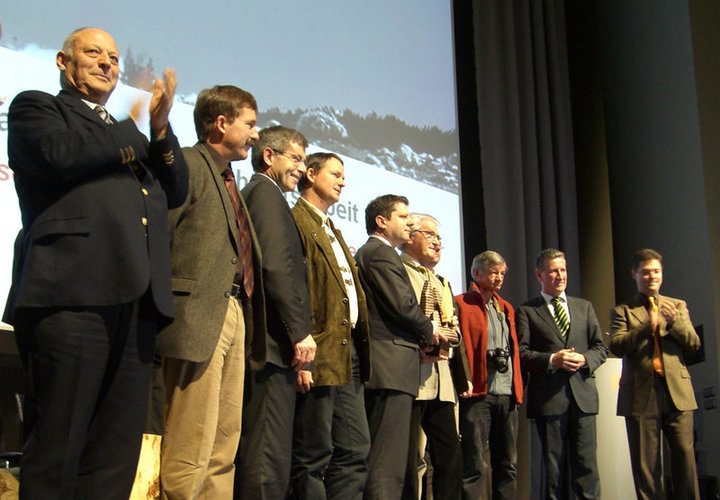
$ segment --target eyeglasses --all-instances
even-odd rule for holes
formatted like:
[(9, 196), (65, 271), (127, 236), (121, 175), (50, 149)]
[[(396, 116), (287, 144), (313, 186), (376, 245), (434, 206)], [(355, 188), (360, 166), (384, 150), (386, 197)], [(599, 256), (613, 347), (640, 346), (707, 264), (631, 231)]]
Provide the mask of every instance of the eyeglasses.
[(277, 154), (282, 155), (288, 158), (289, 159), (296, 165), (304, 164), (305, 160), (300, 156), (292, 153), (284, 152), (275, 149), (271, 149)]
[(436, 240), (438, 244), (442, 244), (442, 239), (440, 235), (432, 231), (424, 230), (414, 230), (411, 232), (420, 233), (421, 233), (426, 240), (431, 241)]

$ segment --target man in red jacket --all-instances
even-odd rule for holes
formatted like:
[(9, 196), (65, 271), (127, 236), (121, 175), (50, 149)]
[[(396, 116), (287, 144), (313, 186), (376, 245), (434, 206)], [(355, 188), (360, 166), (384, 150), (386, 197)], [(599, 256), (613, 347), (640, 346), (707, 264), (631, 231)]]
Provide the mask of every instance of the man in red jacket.
[(488, 250), (476, 256), (472, 262), (471, 275), (473, 280), (467, 293), (457, 296), (459, 322), (468, 357), (473, 390), (471, 396), (460, 400), (459, 419), (463, 456), (463, 499), (476, 499), (481, 497), (487, 466), (485, 459), (485, 443), (489, 441), (492, 471), (493, 499), (514, 498), (516, 490), (517, 460), (516, 446), (518, 426), (518, 405), (522, 403), (523, 387), (513, 307), (498, 295), (507, 270), (505, 259), (496, 252)]

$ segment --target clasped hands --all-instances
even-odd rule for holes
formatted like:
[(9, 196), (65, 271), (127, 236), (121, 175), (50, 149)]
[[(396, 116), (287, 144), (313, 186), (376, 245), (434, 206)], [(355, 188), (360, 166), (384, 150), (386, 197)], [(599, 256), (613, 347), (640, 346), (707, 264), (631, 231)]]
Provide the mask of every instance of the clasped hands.
[(679, 311), (675, 303), (669, 300), (663, 300), (660, 304), (658, 309), (650, 308), (648, 312), (650, 323), (654, 330), (657, 329), (659, 321), (659, 317), (662, 316), (666, 323), (668, 330), (676, 319)]
[(584, 355), (576, 352), (573, 347), (565, 349), (561, 349), (553, 354), (551, 363), (553, 367), (567, 371), (574, 372), (586, 364), (586, 359)]

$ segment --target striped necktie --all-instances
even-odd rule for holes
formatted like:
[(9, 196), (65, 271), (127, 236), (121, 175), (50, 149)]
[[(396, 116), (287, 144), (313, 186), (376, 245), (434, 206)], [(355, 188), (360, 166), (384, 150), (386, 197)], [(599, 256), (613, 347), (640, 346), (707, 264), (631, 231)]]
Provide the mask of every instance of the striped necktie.
[(109, 124), (113, 124), (113, 120), (105, 107), (101, 105), (96, 105), (94, 109), (105, 123)]
[(561, 333), (563, 338), (567, 338), (568, 333), (570, 325), (569, 319), (566, 311), (562, 304), (563, 300), (561, 297), (555, 297), (550, 301), (553, 305), (554, 309), (554, 318)]

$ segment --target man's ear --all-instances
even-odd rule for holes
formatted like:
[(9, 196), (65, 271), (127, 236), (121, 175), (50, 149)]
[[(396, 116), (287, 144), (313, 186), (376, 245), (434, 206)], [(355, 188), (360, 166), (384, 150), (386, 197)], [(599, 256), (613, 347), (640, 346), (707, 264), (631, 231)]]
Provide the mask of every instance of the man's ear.
[(535, 272), (537, 280), (542, 283), (541, 274), (542, 271), (540, 270), (536, 270)]
[(311, 168), (307, 169), (306, 168), (305, 176), (312, 186), (313, 184), (314, 186), (316, 178), (316, 174), (315, 169)]
[(56, 64), (59, 69), (59, 70), (64, 71), (66, 70), (66, 66), (69, 59), (68, 55), (64, 53), (64, 51), (60, 50), (56, 55)]
[(216, 117), (215, 122), (215, 130), (220, 133), (224, 136), (226, 134), (227, 126), (230, 125), (225, 116), (221, 114)]
[(265, 167), (263, 171), (267, 170), (271, 166), (273, 158), (274, 152), (270, 147), (266, 147), (263, 151), (263, 158)]
[(387, 228), (387, 221), (385, 217), (381, 215), (377, 215), (375, 219), (375, 223), (378, 228), (383, 230)]

